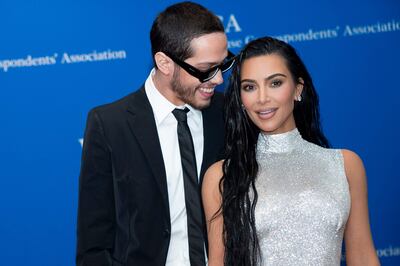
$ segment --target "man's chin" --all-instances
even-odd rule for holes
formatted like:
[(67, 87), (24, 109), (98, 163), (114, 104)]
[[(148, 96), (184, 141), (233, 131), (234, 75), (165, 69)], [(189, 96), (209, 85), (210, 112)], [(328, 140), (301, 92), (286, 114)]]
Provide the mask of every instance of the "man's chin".
[(209, 106), (211, 102), (211, 98), (210, 100), (194, 101), (193, 101), (190, 103), (189, 104), (193, 107), (199, 110), (205, 109), (205, 108), (209, 107)]

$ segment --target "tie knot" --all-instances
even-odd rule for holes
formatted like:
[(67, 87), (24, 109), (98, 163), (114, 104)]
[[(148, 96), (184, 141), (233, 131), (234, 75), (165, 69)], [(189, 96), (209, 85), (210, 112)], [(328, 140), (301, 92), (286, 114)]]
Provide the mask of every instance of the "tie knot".
[(186, 107), (184, 109), (180, 109), (176, 108), (172, 111), (173, 115), (174, 115), (178, 122), (187, 122), (187, 114), (190, 110)]

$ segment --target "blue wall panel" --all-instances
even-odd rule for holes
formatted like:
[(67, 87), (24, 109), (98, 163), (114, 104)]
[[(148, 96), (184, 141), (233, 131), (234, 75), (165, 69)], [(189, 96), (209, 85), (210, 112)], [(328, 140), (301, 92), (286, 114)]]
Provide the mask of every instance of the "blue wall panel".
[[(81, 147), (79, 140), (83, 135), (87, 112), (92, 107), (115, 100), (135, 90), (144, 82), (152, 65), (149, 40), (149, 31), (156, 14), (175, 1), (113, 1), (107, 0), (89, 1), (46, 0), (28, 1), (0, 1), (0, 170), (0, 233), (2, 240), (0, 246), (0, 260), (2, 265), (73, 265), (75, 256), (77, 192)], [(400, 95), (399, 76), (400, 48), (400, 3), (394, 0), (376, 1), (284, 1), (204, 1), (200, 2), (220, 16), (226, 26), (231, 50), (236, 53), (248, 40), (266, 35), (278, 36), (295, 46), (311, 72), (320, 97), (324, 130), (335, 147), (353, 149), (363, 158), (368, 174), (371, 226), (377, 251), (383, 265), (400, 265), (400, 259), (400, 195), (399, 155), (399, 114), (397, 106)]]

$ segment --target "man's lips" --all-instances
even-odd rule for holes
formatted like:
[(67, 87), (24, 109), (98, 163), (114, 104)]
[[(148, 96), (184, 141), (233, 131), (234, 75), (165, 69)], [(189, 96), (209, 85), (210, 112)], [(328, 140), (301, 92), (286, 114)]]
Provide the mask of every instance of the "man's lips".
[(198, 89), (201, 94), (202, 95), (206, 97), (211, 97), (214, 93), (214, 91), (215, 87), (209, 88), (203, 87), (199, 87)]

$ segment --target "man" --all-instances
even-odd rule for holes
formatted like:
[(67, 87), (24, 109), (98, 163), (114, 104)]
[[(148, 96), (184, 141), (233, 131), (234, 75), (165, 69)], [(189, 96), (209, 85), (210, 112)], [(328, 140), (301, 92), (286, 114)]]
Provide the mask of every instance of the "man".
[(222, 72), (230, 68), (234, 60), (227, 50), (227, 41), (222, 24), (216, 16), (202, 6), (189, 2), (171, 5), (155, 19), (150, 33), (154, 67), (142, 88), (116, 102), (93, 109), (88, 116), (83, 149), (79, 194), (77, 265), (90, 265), (205, 265), (205, 246), (204, 221), (199, 190), (202, 178), (206, 169), (218, 159), (223, 143), (222, 96), (213, 89), (223, 82)]

